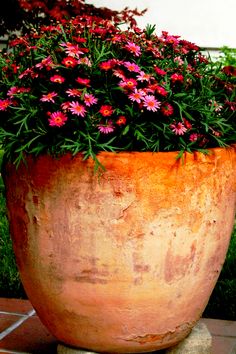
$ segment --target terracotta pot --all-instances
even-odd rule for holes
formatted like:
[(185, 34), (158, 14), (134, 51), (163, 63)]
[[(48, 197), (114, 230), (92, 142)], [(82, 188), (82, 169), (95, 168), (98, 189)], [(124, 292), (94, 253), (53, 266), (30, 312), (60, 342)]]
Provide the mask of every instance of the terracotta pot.
[(90, 349), (99, 352), (148, 352), (172, 346), (183, 339), (190, 331), (203, 312), (219, 275), (227, 250), (234, 222), (236, 198), (236, 151), (233, 147), (226, 149), (211, 149), (209, 157), (200, 153), (185, 154), (182, 160), (176, 160), (176, 152), (158, 153), (101, 153), (98, 157), (107, 170), (100, 176), (94, 174), (93, 160), (83, 161), (81, 155), (72, 158), (69, 154), (59, 158), (44, 156), (37, 158), (27, 157), (27, 166), (22, 163), (17, 170), (11, 163), (6, 166), (4, 176), (6, 186), (10, 225), (18, 266), (25, 289), (42, 322), (59, 341), (72, 346)]

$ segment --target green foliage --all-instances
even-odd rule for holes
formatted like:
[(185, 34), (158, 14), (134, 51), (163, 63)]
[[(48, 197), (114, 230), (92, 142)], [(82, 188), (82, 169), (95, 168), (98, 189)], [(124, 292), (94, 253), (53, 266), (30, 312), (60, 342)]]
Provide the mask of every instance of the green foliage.
[(12, 244), (9, 233), (9, 226), (8, 221), (6, 215), (6, 209), (4, 191), (4, 187), (1, 177), (0, 180), (0, 256), (0, 297), (25, 298), (26, 296), (21, 283), (18, 271), (16, 266), (15, 259), (12, 247)]
[(236, 265), (236, 225), (232, 236), (229, 248), (225, 262), (222, 270), (216, 285), (213, 291), (207, 306), (204, 312), (203, 316), (210, 318), (222, 319), (236, 321)]
[(226, 46), (225, 46), (221, 48), (220, 52), (219, 61), (225, 66), (232, 66), (236, 67), (236, 48), (230, 48)]

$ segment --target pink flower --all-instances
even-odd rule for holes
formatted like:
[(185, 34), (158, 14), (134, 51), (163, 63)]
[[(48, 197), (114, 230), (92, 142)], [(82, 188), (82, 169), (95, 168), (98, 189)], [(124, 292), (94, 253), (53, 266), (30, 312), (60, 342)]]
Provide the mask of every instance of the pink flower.
[(34, 66), (40, 69), (43, 69), (45, 67), (51, 67), (53, 66), (53, 62), (51, 57), (49, 56), (46, 58), (42, 59), (40, 63), (39, 63)]
[(59, 45), (65, 48), (65, 52), (66, 52), (68, 56), (75, 57), (79, 57), (80, 54), (84, 54), (83, 53), (79, 48), (77, 44), (75, 45), (72, 44), (68, 42), (66, 43), (62, 43)]
[(177, 135), (184, 135), (184, 134), (187, 130), (187, 129), (182, 122), (175, 122), (171, 124), (170, 123), (170, 127), (173, 132)]
[(155, 96), (151, 95), (148, 95), (143, 98), (143, 106), (146, 107), (147, 110), (155, 112), (159, 109), (161, 104), (160, 102), (156, 100)]
[(78, 64), (80, 64), (87, 65), (89, 68), (90, 66), (91, 68), (92, 64), (88, 57), (85, 57), (78, 59)]
[(86, 110), (84, 106), (77, 101), (74, 101), (70, 103), (70, 105), (69, 109), (71, 112), (71, 113), (79, 116), (84, 117), (87, 111)]
[(126, 45), (125, 44), (125, 49), (126, 49), (130, 52), (136, 56), (140, 56), (141, 54), (141, 50), (139, 46), (132, 42), (128, 41)]
[(141, 71), (137, 77), (137, 80), (142, 82), (146, 81), (148, 82), (151, 78), (152, 77), (148, 74), (147, 74), (143, 71)]
[(115, 127), (114, 128), (113, 123), (110, 119), (106, 124), (100, 124), (98, 125), (98, 129), (101, 133), (106, 134), (112, 133), (114, 131)]
[(131, 78), (130, 79), (126, 79), (122, 80), (119, 84), (119, 86), (125, 89), (133, 90), (137, 85), (138, 84), (136, 80)]
[(77, 89), (73, 88), (75, 89), (69, 89), (65, 92), (67, 93), (69, 97), (80, 97), (82, 95), (82, 91), (78, 89)]
[(65, 101), (67, 102), (63, 102), (61, 105), (62, 110), (64, 111), (68, 111), (70, 107), (70, 103), (72, 102), (69, 101)]
[(65, 77), (64, 79), (63, 77), (59, 75), (55, 75), (51, 77), (50, 76), (50, 81), (61, 84), (65, 81)]
[(121, 80), (125, 80), (125, 76), (124, 71), (120, 69), (117, 69), (113, 71), (113, 75), (117, 77), (123, 79)]
[(50, 113), (49, 124), (51, 126), (55, 126), (60, 127), (64, 125), (68, 118), (67, 117), (63, 112), (57, 111), (55, 112), (51, 114)]
[(124, 62), (123, 65), (131, 72), (138, 72), (136, 73), (140, 72), (141, 69), (140, 68), (137, 64), (129, 62)]
[(144, 91), (140, 89), (138, 90), (135, 88), (134, 92), (133, 92), (128, 96), (130, 100), (134, 102), (141, 103), (142, 98), (145, 96), (145, 92)]
[(192, 133), (189, 138), (190, 141), (193, 142), (198, 140), (199, 136), (200, 135), (196, 133)]
[(97, 104), (98, 100), (99, 99), (95, 98), (95, 96), (91, 94), (87, 94), (87, 92), (84, 96), (84, 102), (86, 106), (90, 106), (96, 104)]
[(54, 92), (51, 92), (42, 96), (40, 99), (40, 101), (45, 102), (51, 102), (55, 103), (54, 97), (58, 96), (58, 94), (57, 93), (53, 91)]

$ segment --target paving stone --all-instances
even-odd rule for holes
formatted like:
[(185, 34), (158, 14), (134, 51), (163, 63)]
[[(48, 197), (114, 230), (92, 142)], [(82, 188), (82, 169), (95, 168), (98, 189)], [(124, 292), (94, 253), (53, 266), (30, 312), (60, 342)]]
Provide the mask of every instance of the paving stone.
[(212, 345), (212, 338), (210, 333), (207, 328), (207, 326), (203, 323), (198, 322), (189, 335), (182, 341), (177, 345), (173, 347), (166, 350), (166, 354), (210, 354), (213, 352), (211, 351)]

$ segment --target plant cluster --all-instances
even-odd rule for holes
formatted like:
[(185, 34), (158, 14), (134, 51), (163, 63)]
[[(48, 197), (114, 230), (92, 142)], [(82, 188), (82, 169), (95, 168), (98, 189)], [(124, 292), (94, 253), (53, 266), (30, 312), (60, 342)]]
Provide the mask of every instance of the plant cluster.
[(236, 142), (236, 92), (235, 88), (236, 76), (234, 72), (202, 55), (199, 46), (163, 31), (159, 37), (155, 32), (155, 27), (150, 25), (143, 30), (134, 26), (128, 30), (123, 30), (114, 22), (96, 17), (84, 15), (70, 20), (63, 20), (58, 24), (41, 27), (11, 41), (9, 51), (1, 54), (0, 61), (0, 135), (6, 155), (17, 163), (22, 159), (25, 153), (39, 154), (44, 153), (60, 154), (69, 151), (73, 154), (82, 152), (85, 158), (92, 157), (96, 160), (96, 156), (99, 151), (179, 151), (179, 157), (185, 151), (204, 151), (210, 147), (223, 146)]
[(68, 19), (82, 14), (85, 15), (90, 15), (104, 18), (102, 19), (112, 20), (117, 23), (124, 23), (132, 25), (136, 25), (135, 16), (142, 16), (147, 10), (138, 11), (137, 9), (132, 10), (126, 7), (121, 11), (117, 11), (104, 7), (97, 7), (91, 4), (86, 4), (84, 0), (8, 0), (1, 10), (0, 17), (0, 35), (11, 34), (12, 31), (19, 30), (24, 33), (28, 31), (29, 28), (33, 26), (37, 28), (43, 25), (49, 25), (53, 19), (53, 21), (60, 21), (64, 19)]

